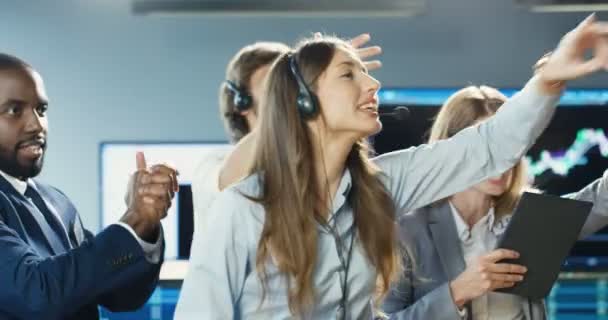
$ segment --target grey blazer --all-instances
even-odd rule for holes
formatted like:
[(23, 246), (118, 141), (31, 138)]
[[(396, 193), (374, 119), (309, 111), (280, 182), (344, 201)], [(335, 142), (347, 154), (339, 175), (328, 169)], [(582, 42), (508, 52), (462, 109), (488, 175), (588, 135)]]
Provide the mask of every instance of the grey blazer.
[[(381, 307), (382, 311), (388, 315), (390, 319), (400, 320), (413, 319), (460, 320), (460, 316), (453, 302), (448, 283), (465, 270), (465, 264), (456, 227), (449, 204), (445, 200), (435, 204), (423, 207), (399, 218), (400, 241), (409, 247), (414, 257), (415, 266), (413, 271), (408, 259), (404, 259), (405, 272), (398, 282), (393, 285)], [(608, 224), (608, 176), (605, 172), (603, 177), (595, 181), (577, 193), (569, 194), (564, 197), (594, 202), (594, 207), (581, 232), (580, 239), (597, 231)], [(525, 317), (529, 320), (537, 320), (546, 319), (545, 305), (543, 299), (538, 301), (526, 301), (523, 306)], [(471, 312), (467, 312), (470, 320)]]

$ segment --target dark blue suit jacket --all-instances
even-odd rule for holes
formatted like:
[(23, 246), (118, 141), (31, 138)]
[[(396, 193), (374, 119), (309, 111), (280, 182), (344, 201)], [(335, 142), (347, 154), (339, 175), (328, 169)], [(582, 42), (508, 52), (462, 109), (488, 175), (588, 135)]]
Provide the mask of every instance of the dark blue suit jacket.
[(68, 198), (56, 188), (36, 182), (36, 186), (41, 196), (50, 210), (54, 210), (66, 229), (71, 249), (58, 255), (48, 244), (40, 240), (42, 231), (31, 215), (32, 210), (38, 210), (35, 205), (14, 189), (10, 183), (0, 176), (0, 319), (71, 319), (86, 320), (99, 318), (98, 305), (102, 305), (112, 311), (124, 311), (136, 309), (145, 303), (156, 286), (162, 261), (158, 264), (152, 264), (147, 261), (140, 245), (130, 232), (121, 226), (113, 225), (105, 229), (96, 236), (83, 228), (78, 212)]

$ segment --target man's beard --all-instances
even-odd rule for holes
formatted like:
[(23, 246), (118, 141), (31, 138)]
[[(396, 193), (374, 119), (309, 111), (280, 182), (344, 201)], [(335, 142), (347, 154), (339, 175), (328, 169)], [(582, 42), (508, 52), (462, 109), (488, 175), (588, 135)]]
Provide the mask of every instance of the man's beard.
[(37, 176), (41, 171), (43, 166), (45, 153), (45, 147), (41, 156), (37, 160), (33, 161), (26, 165), (19, 163), (17, 155), (19, 150), (16, 148), (11, 152), (0, 146), (0, 170), (9, 175), (13, 177), (25, 180)]

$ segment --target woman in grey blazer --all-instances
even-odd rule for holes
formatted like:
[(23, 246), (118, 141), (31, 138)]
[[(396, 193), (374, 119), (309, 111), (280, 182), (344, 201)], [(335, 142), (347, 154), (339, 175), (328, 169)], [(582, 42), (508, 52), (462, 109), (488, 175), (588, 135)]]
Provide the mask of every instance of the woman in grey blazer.
[[(501, 259), (517, 257), (517, 252), (505, 250), (493, 250), (499, 237), (508, 225), (514, 207), (523, 191), (528, 187), (524, 164), (520, 163), (500, 176), (489, 179), (440, 201), (417, 210), (399, 219), (400, 239), (406, 251), (405, 270), (403, 276), (389, 292), (381, 309), (393, 319), (472, 319), (546, 319), (544, 301), (530, 301), (518, 296), (494, 292), (498, 288), (510, 287), (525, 277), (525, 266), (500, 263)], [(430, 142), (447, 139), (464, 129), (480, 122), (493, 115), (508, 99), (494, 88), (470, 86), (459, 91), (449, 98), (439, 112), (431, 130)], [(569, 197), (594, 202), (593, 210), (581, 232), (581, 239), (608, 224), (608, 173), (601, 178)]]

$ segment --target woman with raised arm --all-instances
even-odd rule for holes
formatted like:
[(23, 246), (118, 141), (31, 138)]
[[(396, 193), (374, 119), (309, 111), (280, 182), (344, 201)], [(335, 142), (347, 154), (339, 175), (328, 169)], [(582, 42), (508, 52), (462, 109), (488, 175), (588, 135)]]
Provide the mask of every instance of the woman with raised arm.
[(600, 36), (607, 33), (608, 27), (590, 18), (564, 37), (541, 73), (531, 79), (521, 92), (509, 99), (495, 116), (474, 127), (463, 130), (450, 139), (383, 155), (372, 160), (368, 157), (365, 140), (380, 130), (377, 95), (380, 84), (369, 73), (348, 42), (328, 37), (305, 40), (293, 51), (278, 58), (269, 72), (264, 106), (256, 134), (257, 142), (251, 176), (225, 189), (211, 207), (208, 232), (198, 234), (193, 243), (189, 273), (183, 287), (197, 293), (200, 309), (183, 311), (177, 306), (176, 319), (370, 319), (372, 311), (370, 301), (373, 295), (386, 293), (392, 280), (401, 272), (399, 267), (401, 259), (397, 243), (396, 212), (407, 212), (463, 190), (489, 177), (495, 176), (514, 166), (548, 124), (566, 81), (580, 77), (603, 68), (608, 58), (604, 50), (587, 62), (583, 55), (586, 49), (604, 48), (606, 44)]

